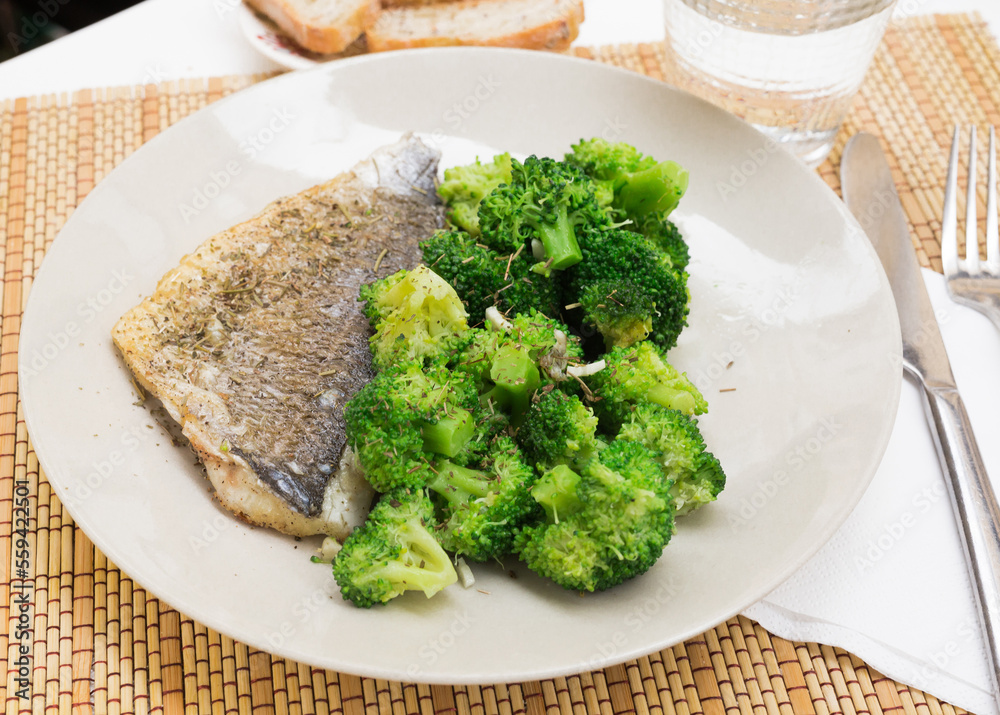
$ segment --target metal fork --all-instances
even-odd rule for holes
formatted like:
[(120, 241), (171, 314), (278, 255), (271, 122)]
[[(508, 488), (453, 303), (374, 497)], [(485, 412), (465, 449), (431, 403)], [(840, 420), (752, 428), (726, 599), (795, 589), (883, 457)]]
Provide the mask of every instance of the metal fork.
[(959, 259), (957, 240), (957, 193), (958, 155), (961, 130), (957, 125), (954, 132), (945, 193), (941, 240), (943, 270), (951, 298), (955, 301), (969, 306), (985, 314), (1000, 330), (1000, 235), (997, 218), (997, 192), (995, 138), (994, 127), (990, 128), (987, 186), (986, 251), (987, 257), (985, 262), (980, 259), (977, 227), (976, 126), (971, 127), (969, 149), (966, 218), (966, 254), (964, 259)]

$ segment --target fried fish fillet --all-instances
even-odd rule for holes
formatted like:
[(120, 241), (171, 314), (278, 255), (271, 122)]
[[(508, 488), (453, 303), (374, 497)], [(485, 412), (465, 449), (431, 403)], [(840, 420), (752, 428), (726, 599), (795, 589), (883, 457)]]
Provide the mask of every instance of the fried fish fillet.
[(293, 535), (326, 534), (342, 539), (365, 518), (373, 494), (345, 451), (344, 403), (372, 376), (368, 325), (357, 298), (360, 285), (420, 262), (418, 242), (443, 225), (443, 210), (436, 198), (435, 185), (439, 154), (409, 134), (329, 182), (272, 203), (254, 218), (209, 238), (160, 280), (154, 293), (122, 317), (112, 331), (113, 340), (139, 383), (159, 400), (184, 433), (204, 464), (220, 504), (247, 521)]

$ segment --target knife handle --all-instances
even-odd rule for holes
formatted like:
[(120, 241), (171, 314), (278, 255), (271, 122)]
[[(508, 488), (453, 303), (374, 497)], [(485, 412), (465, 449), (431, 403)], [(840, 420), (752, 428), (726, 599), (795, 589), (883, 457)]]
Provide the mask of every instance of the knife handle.
[(994, 682), (994, 697), (998, 698), (997, 685), (1000, 680), (1000, 652), (997, 635), (1000, 631), (1000, 507), (988, 476), (961, 396), (955, 387), (931, 387), (923, 385), (929, 417), (934, 427), (934, 439), (938, 454), (947, 477), (957, 520), (959, 524), (970, 573), (983, 622), (983, 630), (990, 655)]

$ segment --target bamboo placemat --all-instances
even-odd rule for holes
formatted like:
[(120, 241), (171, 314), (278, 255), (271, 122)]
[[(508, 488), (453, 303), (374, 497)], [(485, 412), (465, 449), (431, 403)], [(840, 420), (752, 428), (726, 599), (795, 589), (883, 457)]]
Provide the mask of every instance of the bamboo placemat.
[[(593, 672), (535, 682), (473, 686), (433, 686), (366, 679), (313, 668), (259, 651), (203, 626), (156, 600), (98, 551), (67, 514), (40, 470), (23, 422), (16, 384), (16, 356), (22, 309), (45, 251), (71, 212), (101, 178), (150, 137), (208, 103), (264, 78), (255, 76), (181, 82), (7, 101), (0, 104), (0, 213), (2, 324), (0, 335), (0, 556), (4, 583), (0, 584), (0, 695), (6, 712), (323, 713), (455, 713), (477, 715), (555, 712), (782, 715), (812, 713), (960, 713), (965, 712), (887, 678), (842, 649), (779, 639), (743, 617), (734, 618), (688, 641), (640, 659)], [(818, 172), (838, 190), (837, 166), (845, 138), (862, 129), (880, 136), (888, 151), (922, 264), (940, 270), (939, 217), (951, 130), (955, 123), (1000, 124), (1000, 50), (978, 16), (952, 15), (901, 20), (893, 24), (832, 154)], [(663, 51), (654, 44), (575, 49), (573, 53), (663, 79)], [(27, 496), (29, 522), (24, 526), (14, 499)]]

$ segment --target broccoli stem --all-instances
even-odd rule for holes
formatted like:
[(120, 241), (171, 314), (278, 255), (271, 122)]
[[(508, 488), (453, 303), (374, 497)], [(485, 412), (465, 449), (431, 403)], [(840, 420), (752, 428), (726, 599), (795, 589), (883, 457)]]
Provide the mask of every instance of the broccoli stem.
[(380, 571), (389, 582), (396, 584), (399, 591), (408, 590), (421, 590), (429, 598), (458, 579), (447, 555), (434, 537), (423, 525), (406, 523), (402, 526), (399, 533), (399, 538), (405, 549), (399, 560), (391, 560), (380, 566)]
[(567, 212), (564, 208), (557, 213), (557, 218), (555, 224), (544, 222), (535, 222), (534, 228), (538, 231), (542, 244), (545, 250), (545, 259), (532, 267), (533, 271), (547, 275), (553, 269), (562, 270), (582, 261), (582, 252), (576, 238), (574, 229)]
[(486, 395), (511, 414), (512, 423), (519, 421), (528, 409), (532, 393), (537, 389), (541, 382), (538, 368), (528, 351), (508, 344), (498, 350), (491, 364), (490, 377), (495, 387)]
[(544, 474), (536, 483), (532, 489), (533, 498), (542, 506), (546, 513), (549, 523), (558, 524), (561, 517), (565, 518), (581, 510), (584, 506), (577, 496), (577, 488), (580, 481), (580, 476), (566, 465), (558, 465)]
[(446, 460), (440, 460), (435, 465), (437, 473), (429, 482), (427, 487), (448, 501), (449, 505), (453, 507), (463, 504), (473, 498), (485, 498), (489, 493), (489, 476), (483, 472), (458, 465)]
[(678, 410), (687, 414), (695, 414), (698, 408), (697, 399), (689, 392), (677, 389), (659, 382), (647, 391), (646, 396), (649, 401), (667, 408)]
[(455, 457), (472, 437), (475, 430), (474, 422), (471, 414), (466, 410), (459, 408), (454, 410), (451, 416), (442, 417), (436, 423), (424, 423), (421, 428), (424, 450), (449, 457)]

